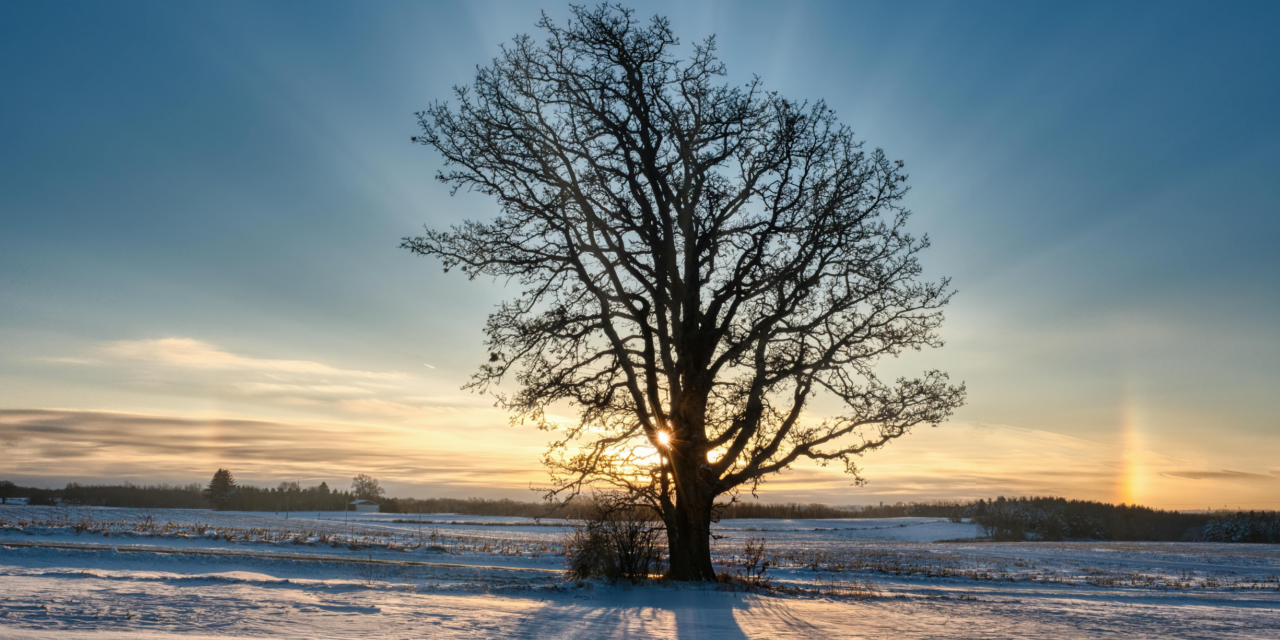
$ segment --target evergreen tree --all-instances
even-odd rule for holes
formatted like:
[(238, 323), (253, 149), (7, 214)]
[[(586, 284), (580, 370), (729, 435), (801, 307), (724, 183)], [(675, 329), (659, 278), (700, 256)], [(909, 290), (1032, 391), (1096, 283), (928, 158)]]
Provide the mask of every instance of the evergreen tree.
[(238, 489), (230, 471), (220, 468), (214, 475), (203, 494), (216, 510), (225, 510)]

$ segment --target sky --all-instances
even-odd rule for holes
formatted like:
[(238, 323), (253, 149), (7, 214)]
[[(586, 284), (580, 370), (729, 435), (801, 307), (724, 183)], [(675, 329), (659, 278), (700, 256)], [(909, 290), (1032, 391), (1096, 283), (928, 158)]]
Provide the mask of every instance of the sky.
[[(221, 466), (245, 482), (346, 485), (357, 472), (378, 476), (391, 495), (537, 498), (546, 433), (511, 425), (490, 398), (459, 389), (485, 357), (480, 329), (489, 310), (512, 291), (488, 280), (469, 282), (397, 247), (401, 237), (496, 213), (493, 202), (433, 181), (441, 158), (411, 141), (417, 111), (449, 94), (515, 34), (534, 32), (540, 8), (562, 22), (568, 5), (527, 3), (141, 2), (0, 3), (0, 467), (0, 477), (44, 487), (75, 481), (204, 482)], [(1280, 6), (1273, 3), (671, 2), (633, 5), (642, 15), (665, 14), (685, 44), (715, 34), (732, 83), (758, 75), (768, 87), (794, 99), (824, 99), (860, 138), (908, 164), (913, 231), (930, 235), (926, 275), (950, 276), (958, 292), (947, 312), (944, 348), (884, 362), (886, 376), (939, 368), (968, 385), (968, 404), (938, 428), (923, 427), (860, 461), (868, 483), (856, 487), (836, 469), (802, 464), (765, 484), (760, 500), (848, 504), (1046, 494), (1174, 508), (1280, 508), (1280, 38)]]

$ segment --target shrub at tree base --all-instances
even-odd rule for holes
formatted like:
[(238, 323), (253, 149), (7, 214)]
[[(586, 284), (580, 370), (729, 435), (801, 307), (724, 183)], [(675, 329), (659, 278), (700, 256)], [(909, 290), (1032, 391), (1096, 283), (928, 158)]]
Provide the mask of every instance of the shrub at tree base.
[(742, 564), (747, 581), (754, 584), (764, 584), (764, 576), (770, 564), (766, 557), (766, 539), (760, 535), (747, 538), (742, 555)]
[(626, 580), (634, 583), (646, 580), (652, 572), (659, 570), (661, 562), (660, 543), (661, 528), (651, 511), (643, 509), (630, 508), (597, 499), (595, 512), (567, 535), (565, 546), (567, 570), (571, 579), (605, 578), (611, 581)]

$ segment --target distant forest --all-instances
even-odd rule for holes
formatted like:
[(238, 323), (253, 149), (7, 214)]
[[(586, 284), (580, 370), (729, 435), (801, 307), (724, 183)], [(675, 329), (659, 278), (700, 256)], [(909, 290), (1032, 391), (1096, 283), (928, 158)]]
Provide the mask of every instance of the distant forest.
[[(719, 519), (805, 519), (938, 517), (957, 522), (968, 520), (980, 526), (988, 539), (999, 541), (1042, 540), (1182, 541), (1280, 543), (1280, 512), (1269, 511), (1191, 513), (1052, 497), (998, 498), (994, 500), (919, 502), (850, 507), (815, 504), (736, 502), (716, 506)], [(227, 472), (228, 486), (218, 486), (219, 475), (208, 485), (83, 485), (72, 483), (61, 489), (28, 488), (0, 480), (0, 499), (27, 498), (30, 505), (75, 505), (136, 508), (217, 509), (243, 511), (340, 511), (358, 497), (374, 500), (383, 513), (417, 514), (446, 513), (469, 515), (581, 519), (595, 509), (589, 500), (578, 500), (567, 505), (473, 498), (384, 498), (375, 479), (359, 476), (355, 492), (331, 489), (324, 483), (306, 489), (291, 481), (270, 489), (234, 483)]]
[[(61, 489), (48, 489), (17, 487), (14, 497), (28, 497), (30, 505), (45, 505), (68, 504), (73, 505), (136, 508), (208, 509), (214, 506), (206, 496), (205, 490), (199, 484), (177, 485), (83, 485), (72, 483)], [(237, 485), (235, 494), (221, 507), (226, 510), (249, 511), (342, 511), (354, 497), (347, 491), (332, 491), (323, 484), (305, 489), (289, 487), (265, 488), (243, 485)]]

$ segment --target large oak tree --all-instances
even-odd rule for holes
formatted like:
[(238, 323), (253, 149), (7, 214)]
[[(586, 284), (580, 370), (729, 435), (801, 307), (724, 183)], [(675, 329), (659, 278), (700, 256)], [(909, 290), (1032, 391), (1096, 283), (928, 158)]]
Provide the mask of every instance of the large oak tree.
[[(863, 146), (823, 102), (796, 102), (764, 89), (758, 79), (736, 86), (727, 84), (711, 38), (683, 49), (664, 18), (641, 21), (627, 8), (575, 8), (563, 27), (543, 16), (544, 41), (518, 36), (466, 87), (456, 88), (456, 103), (437, 102), (419, 115), (419, 142), (440, 152), (447, 163), (438, 180), (492, 196), (501, 207), (496, 216), (405, 239), (403, 246), (474, 277), (487, 276), (518, 284), (522, 291), (492, 313), (485, 328), (490, 355), (470, 386), (493, 393), (517, 420), (560, 431), (545, 460), (553, 471), (551, 493), (573, 495), (587, 486), (610, 486), (655, 509), (666, 523), (671, 579), (713, 580), (709, 529), (717, 498), (757, 484), (800, 460), (839, 461), (856, 477), (855, 456), (884, 445), (916, 425), (942, 422), (963, 401), (964, 389), (936, 370), (914, 379), (881, 380), (873, 368), (878, 358), (942, 344), (936, 332), (951, 293), (947, 280), (923, 281), (918, 256), (929, 242), (906, 232), (904, 164)], [(573, 424), (554, 424), (546, 412), (569, 407), (578, 415)], [(824, 407), (825, 419), (805, 412), (824, 395)], [(497, 385), (511, 377), (516, 388), (505, 392)]]

